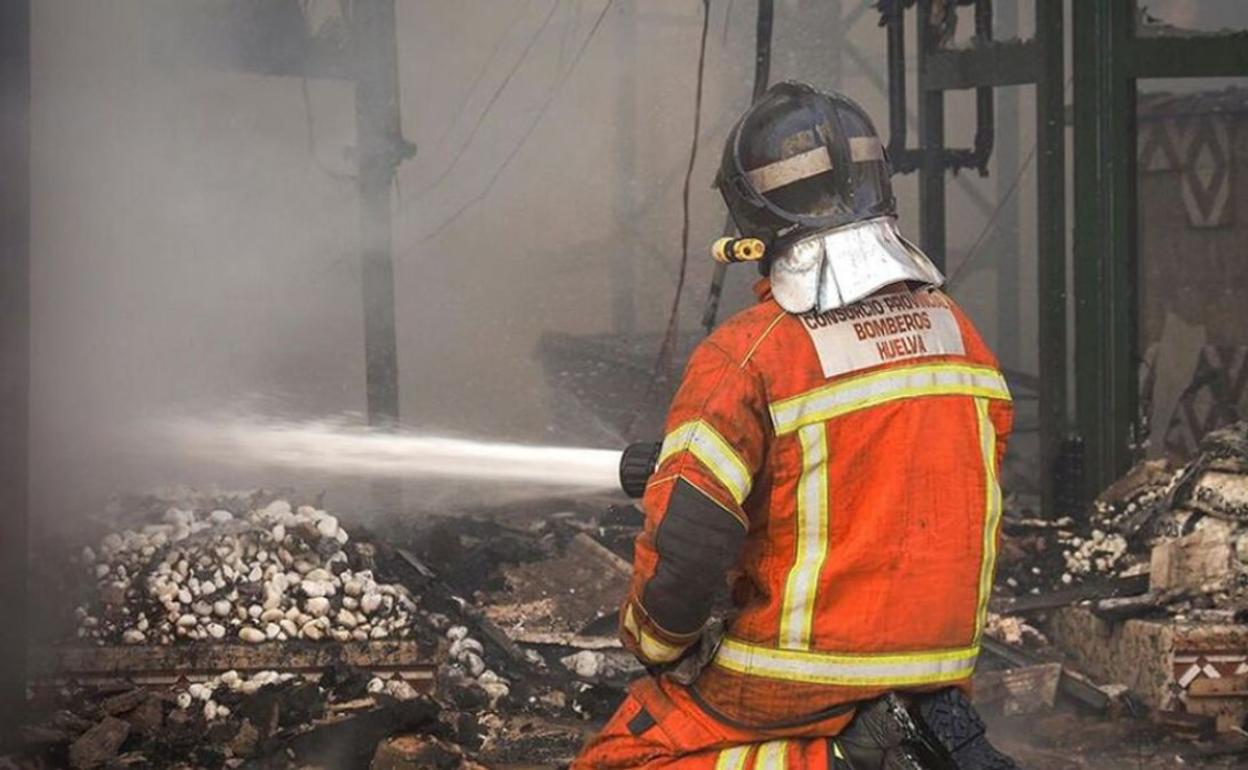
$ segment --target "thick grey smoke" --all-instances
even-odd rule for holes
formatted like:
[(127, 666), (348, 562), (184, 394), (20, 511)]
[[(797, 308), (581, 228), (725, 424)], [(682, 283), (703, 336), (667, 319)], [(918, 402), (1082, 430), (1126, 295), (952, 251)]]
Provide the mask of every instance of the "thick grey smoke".
[[(49, 525), (98, 506), (108, 492), (166, 483), (229, 483), (240, 471), (158, 442), (141, 428), (154, 416), (202, 418), (227, 410), (301, 422), (365, 410), (363, 334), (353, 85), (340, 79), (254, 72), (257, 53), (281, 49), (280, 40), (238, 41), (220, 50), (195, 22), (195, 9), (225, 12), (233, 1), (42, 0), (34, 4), (32, 444), (36, 520)], [(701, 4), (698, 0), (460, 0), (399, 0), (397, 30), (404, 135), (419, 148), (399, 169), (392, 197), (401, 424), (416, 433), (542, 444), (602, 445), (600, 424), (579, 429), (573, 404), (538, 351), (544, 335), (618, 335), (646, 352), (666, 326), (680, 255), (682, 173), (688, 158)], [(692, 181), (690, 265), (679, 328), (697, 329), (712, 266), (704, 251), (725, 225), (722, 205), (711, 185), (723, 138), (748, 101), (754, 51), (754, 4), (712, 3), (700, 150)], [(772, 79), (799, 78), (852, 94), (885, 126), (884, 36), (857, 3), (794, 0), (778, 3)], [(343, 4), (332, 0), (240, 4), (292, 10), (313, 35), (333, 36)], [(964, 216), (966, 184), (991, 192), (995, 180), (950, 184), (950, 252), (972, 242), (984, 217)], [(965, 290), (976, 319), (991, 327), (995, 304), (991, 270), (972, 271)], [(732, 269), (721, 319), (750, 302), (751, 269)], [(918, 222), (912, 176), (897, 179), (904, 227), (911, 236)], [(951, 108), (948, 134), (970, 136), (970, 112)], [(282, 481), (349, 488), (347, 481), (304, 478), (287, 468)]]

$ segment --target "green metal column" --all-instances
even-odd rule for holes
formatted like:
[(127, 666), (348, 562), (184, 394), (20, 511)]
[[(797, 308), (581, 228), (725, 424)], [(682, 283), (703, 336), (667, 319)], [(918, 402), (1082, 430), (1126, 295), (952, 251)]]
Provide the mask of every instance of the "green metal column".
[(1135, 5), (1132, 0), (1073, 2), (1074, 142), (1074, 190), (1075, 200), (1074, 259), (1076, 314), (1076, 402), (1079, 431), (1086, 443), (1088, 494), (1105, 487), (1129, 467), (1137, 408), (1135, 260), (1136, 222), (1135, 218), (1136, 86), (1129, 69)]
[(1038, 351), (1040, 387), (1039, 404), (1042, 509), (1046, 514), (1067, 513), (1054, 511), (1053, 470), (1059, 447), (1068, 427), (1067, 398), (1068, 380), (1066, 254), (1064, 20), (1063, 0), (1037, 0), (1035, 7), (1035, 37), (1040, 61), (1035, 93), (1036, 115), (1038, 228), (1037, 233)]
[(943, 156), (945, 147), (944, 104), (944, 91), (927, 89), (928, 56), (938, 48), (937, 31), (931, 25), (933, 0), (919, 0), (917, 29), (919, 114), (918, 126), (922, 158), (919, 170), (920, 245), (942, 272), (946, 266), (946, 189)]
[[(1003, 366), (1019, 370), (1030, 370), (1030, 363), (1021, 356), (1020, 272), (1021, 265), (1020, 232), (1020, 207), (1018, 198), (1011, 195), (1011, 187), (1022, 168), (1020, 164), (1020, 100), (1017, 88), (1007, 87), (995, 90), (995, 136), (997, 217), (988, 250), (997, 255), (996, 275), (997, 279), (996, 339), (995, 350)], [(994, 39), (1013, 40), (1017, 38), (1019, 27), (1019, 0), (998, 0), (994, 5), (995, 28)]]

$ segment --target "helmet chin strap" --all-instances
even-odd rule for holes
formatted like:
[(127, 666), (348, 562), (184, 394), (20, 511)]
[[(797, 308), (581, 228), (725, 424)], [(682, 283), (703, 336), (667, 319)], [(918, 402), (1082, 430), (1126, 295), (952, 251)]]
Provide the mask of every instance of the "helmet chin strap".
[(909, 281), (937, 287), (944, 283), (944, 276), (921, 251), (902, 236), (892, 217), (882, 217), (814, 234), (798, 241), (774, 256), (771, 272), (772, 294), (782, 308), (791, 313), (823, 312), (852, 304), (892, 284)]

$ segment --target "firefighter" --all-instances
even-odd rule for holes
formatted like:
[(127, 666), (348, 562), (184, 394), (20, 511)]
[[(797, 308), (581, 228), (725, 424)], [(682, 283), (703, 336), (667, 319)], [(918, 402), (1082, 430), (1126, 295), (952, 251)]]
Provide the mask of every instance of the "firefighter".
[[(741, 118), (729, 135), (716, 182), (741, 236), (763, 242), (758, 303), (724, 323), (694, 350), (672, 404), (657, 465), (644, 493), (645, 526), (638, 538), (631, 589), (621, 608), (621, 638), (649, 671), (572, 767), (597, 768), (1014, 767), (990, 747), (965, 695), (980, 650), (997, 550), (1001, 505), (999, 470), (1013, 416), (1010, 395), (996, 360), (962, 310), (940, 288), (944, 277), (925, 255), (900, 235), (887, 155), (867, 114), (850, 99), (787, 81), (773, 87)], [(724, 624), (709, 623), (718, 589), (728, 581), (731, 608)]]

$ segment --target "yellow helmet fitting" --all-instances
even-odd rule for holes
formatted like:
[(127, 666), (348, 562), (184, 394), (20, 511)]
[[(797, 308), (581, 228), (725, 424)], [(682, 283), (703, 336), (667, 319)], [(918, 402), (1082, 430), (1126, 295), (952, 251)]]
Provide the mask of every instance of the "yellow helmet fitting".
[(713, 258), (719, 263), (756, 262), (763, 258), (765, 251), (765, 246), (762, 240), (755, 238), (738, 238), (724, 237), (715, 241), (711, 249)]

